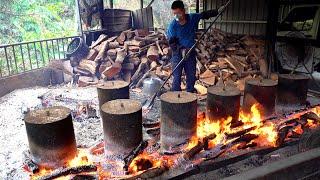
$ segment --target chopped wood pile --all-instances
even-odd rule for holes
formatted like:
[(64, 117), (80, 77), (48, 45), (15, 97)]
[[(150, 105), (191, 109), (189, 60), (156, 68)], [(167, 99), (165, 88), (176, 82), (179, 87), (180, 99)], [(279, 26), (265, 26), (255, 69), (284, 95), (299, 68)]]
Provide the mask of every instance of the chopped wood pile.
[(140, 85), (142, 84), (142, 78), (144, 79), (149, 76), (151, 71), (155, 71), (157, 67), (158, 67), (165, 62), (169, 61), (170, 57), (170, 51), (165, 35), (159, 32), (150, 32), (144, 29), (130, 30), (123, 31), (119, 36), (109, 37), (103, 34), (89, 47), (90, 49), (88, 55), (77, 63), (74, 69), (74, 72), (79, 75), (78, 84), (81, 87), (97, 84), (102, 81), (115, 80), (122, 80)]
[[(84, 86), (95, 85), (101, 82), (111, 80), (123, 80), (129, 82), (131, 88), (142, 87), (144, 79), (153, 76), (164, 80), (168, 77), (172, 69), (170, 64), (171, 52), (166, 38), (163, 31), (150, 32), (143, 29), (136, 30), (127, 30), (123, 32), (118, 36), (112, 37), (102, 34), (90, 47), (88, 55), (77, 63), (73, 70), (74, 74), (78, 74), (78, 85), (82, 87)], [(237, 86), (240, 90), (244, 90), (244, 84), (247, 79), (267, 75), (267, 64), (264, 58), (264, 41), (250, 36), (242, 36), (229, 34), (217, 29), (212, 29), (198, 45), (196, 48), (197, 56), (197, 74), (198, 80), (195, 87), (199, 94), (206, 94), (207, 87), (215, 85), (219, 86), (224, 85), (231, 86)], [(186, 79), (183, 75), (181, 88), (186, 89)], [(168, 90), (171, 88), (172, 79), (163, 87)], [(201, 32), (198, 32), (196, 37), (200, 38)], [(74, 64), (71, 59), (71, 64)]]
[[(264, 41), (248, 36), (240, 36), (229, 34), (217, 29), (212, 29), (198, 45), (196, 49), (197, 55), (197, 71), (199, 79), (196, 86), (197, 91), (204, 94), (206, 93), (206, 87), (214, 85), (218, 85), (237, 86), (240, 90), (244, 90), (244, 86), (245, 80), (251, 78), (262, 75), (266, 77), (267, 71), (267, 64), (264, 58)], [(200, 32), (196, 35), (200, 37), (201, 33)]]

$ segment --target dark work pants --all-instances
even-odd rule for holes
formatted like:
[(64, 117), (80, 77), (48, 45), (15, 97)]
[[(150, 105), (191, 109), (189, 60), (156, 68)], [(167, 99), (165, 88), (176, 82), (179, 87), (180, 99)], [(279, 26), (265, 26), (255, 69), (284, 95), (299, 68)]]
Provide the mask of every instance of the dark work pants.
[[(195, 51), (192, 51), (186, 60), (183, 62), (182, 63), (173, 74), (173, 80), (172, 91), (181, 91), (181, 82), (182, 70), (184, 69), (186, 75), (187, 91), (189, 92), (193, 92), (195, 91), (194, 87), (196, 80), (196, 55)], [(174, 52), (171, 61), (172, 65), (172, 69), (174, 69), (182, 58), (181, 53), (179, 52)]]

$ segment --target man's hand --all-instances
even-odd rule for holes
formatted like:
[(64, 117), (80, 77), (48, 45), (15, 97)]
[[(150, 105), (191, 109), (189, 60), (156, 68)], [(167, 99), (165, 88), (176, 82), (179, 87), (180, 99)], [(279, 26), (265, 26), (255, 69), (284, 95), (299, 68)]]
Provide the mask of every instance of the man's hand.
[(169, 45), (172, 50), (175, 51), (178, 49), (179, 43), (179, 39), (177, 37), (173, 37), (169, 39)]

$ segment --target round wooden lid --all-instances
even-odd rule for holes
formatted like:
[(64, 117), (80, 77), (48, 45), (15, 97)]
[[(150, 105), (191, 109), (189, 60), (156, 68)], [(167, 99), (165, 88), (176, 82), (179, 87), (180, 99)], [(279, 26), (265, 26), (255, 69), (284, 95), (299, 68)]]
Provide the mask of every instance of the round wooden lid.
[(170, 103), (175, 103), (179, 104), (180, 103), (189, 103), (197, 100), (197, 96), (195, 94), (187, 92), (179, 91), (175, 92), (168, 92), (160, 96), (162, 97), (160, 97), (161, 101), (162, 101)]
[(129, 83), (128, 82), (116, 80), (117, 81), (108, 81), (102, 84), (97, 85), (97, 88), (102, 89), (119, 89), (129, 86)]
[(309, 78), (308, 76), (301, 74), (279, 74), (279, 78), (293, 80), (308, 80)]
[(70, 109), (62, 106), (54, 106), (56, 107), (51, 107), (37, 110), (29, 111), (31, 112), (27, 113), (24, 119), (25, 122), (33, 124), (47, 124), (55, 122), (62, 120), (66, 118), (70, 115), (71, 111)]
[(212, 86), (208, 88), (208, 93), (211, 94), (221, 96), (239, 96), (241, 93), (239, 89), (235, 87), (229, 86), (224, 87), (218, 86)]
[(270, 87), (278, 85), (277, 84), (277, 82), (273, 80), (269, 79), (250, 79), (246, 81), (246, 83), (251, 85), (258, 86)]
[(102, 105), (101, 110), (106, 113), (109, 114), (119, 114), (117, 115), (125, 114), (129, 114), (134, 113), (140, 110), (141, 110), (142, 107), (140, 102), (135, 100), (127, 99), (116, 99), (118, 100), (113, 100), (106, 103)]

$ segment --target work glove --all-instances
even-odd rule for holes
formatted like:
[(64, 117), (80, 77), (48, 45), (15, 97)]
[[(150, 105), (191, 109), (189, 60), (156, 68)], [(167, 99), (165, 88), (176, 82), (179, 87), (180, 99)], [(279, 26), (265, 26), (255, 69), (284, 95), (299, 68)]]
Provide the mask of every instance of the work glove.
[(173, 51), (177, 51), (179, 48), (179, 39), (177, 37), (173, 37), (169, 39), (169, 45), (172, 50)]
[(210, 18), (218, 15), (218, 11), (216, 10), (207, 10), (209, 11), (205, 11), (201, 13), (202, 19), (209, 19)]

